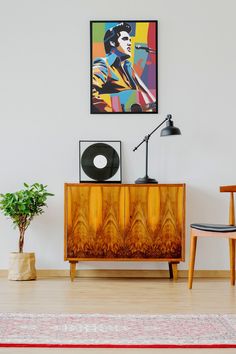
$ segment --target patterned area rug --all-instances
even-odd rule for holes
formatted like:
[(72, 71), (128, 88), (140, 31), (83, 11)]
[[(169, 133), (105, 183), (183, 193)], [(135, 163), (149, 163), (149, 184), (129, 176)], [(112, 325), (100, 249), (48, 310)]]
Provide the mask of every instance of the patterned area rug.
[(193, 347), (198, 348), (236, 348), (236, 315), (205, 314), (189, 315), (173, 314), (155, 315), (135, 315), (131, 314), (127, 315), (105, 314), (44, 314), (10, 313), (0, 313), (0, 347), (49, 347), (106, 348), (189, 348)]

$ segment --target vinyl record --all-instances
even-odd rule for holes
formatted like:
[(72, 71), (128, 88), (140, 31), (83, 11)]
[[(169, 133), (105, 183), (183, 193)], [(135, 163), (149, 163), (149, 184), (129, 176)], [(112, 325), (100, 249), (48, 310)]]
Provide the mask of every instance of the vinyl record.
[(115, 149), (111, 146), (107, 144), (103, 143), (95, 143), (86, 148), (82, 155), (81, 160), (81, 164), (82, 168), (86, 175), (93, 179), (97, 181), (105, 181), (109, 179), (114, 176), (119, 168), (120, 164), (120, 160), (118, 154)]

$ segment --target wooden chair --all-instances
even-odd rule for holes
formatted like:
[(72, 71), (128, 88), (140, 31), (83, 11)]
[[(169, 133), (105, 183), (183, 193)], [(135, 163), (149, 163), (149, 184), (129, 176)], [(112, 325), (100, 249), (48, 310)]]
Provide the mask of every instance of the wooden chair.
[(191, 236), (190, 257), (188, 279), (188, 284), (190, 290), (192, 285), (194, 269), (197, 240), (198, 237), (215, 237), (213, 238), (221, 237), (229, 239), (230, 261), (230, 273), (231, 285), (235, 285), (235, 250), (236, 228), (235, 224), (234, 201), (234, 192), (236, 192), (236, 185), (231, 186), (220, 186), (220, 192), (230, 192), (229, 221), (229, 225), (209, 224), (190, 224), (191, 230)]

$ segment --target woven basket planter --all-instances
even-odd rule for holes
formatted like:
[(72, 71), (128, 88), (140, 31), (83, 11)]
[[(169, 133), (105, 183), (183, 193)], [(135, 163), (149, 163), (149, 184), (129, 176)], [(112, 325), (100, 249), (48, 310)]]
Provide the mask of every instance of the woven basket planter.
[(8, 279), (11, 280), (34, 280), (36, 279), (35, 258), (35, 254), (33, 253), (22, 253), (12, 252), (11, 254), (10, 252), (9, 264)]

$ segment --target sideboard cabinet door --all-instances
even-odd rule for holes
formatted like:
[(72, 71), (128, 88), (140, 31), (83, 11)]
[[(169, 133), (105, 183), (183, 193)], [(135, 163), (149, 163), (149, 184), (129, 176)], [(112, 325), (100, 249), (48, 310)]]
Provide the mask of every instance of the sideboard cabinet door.
[(84, 259), (111, 258), (122, 256), (123, 250), (124, 216), (124, 188), (120, 185), (105, 186), (103, 185), (90, 185), (81, 184), (77, 185), (66, 185), (65, 196), (66, 201), (65, 216), (66, 258), (75, 259)]
[(175, 261), (184, 260), (184, 234), (185, 222), (184, 217), (185, 193), (185, 189), (183, 185), (149, 185), (142, 186), (130, 185), (125, 188), (125, 243), (128, 257), (144, 259), (153, 259)]

